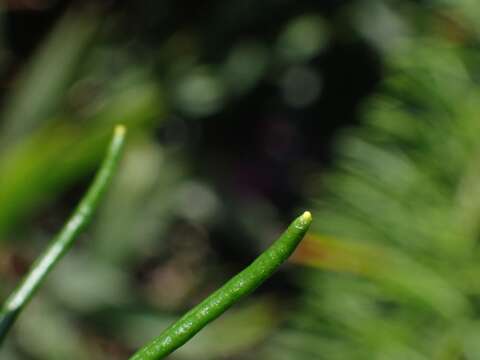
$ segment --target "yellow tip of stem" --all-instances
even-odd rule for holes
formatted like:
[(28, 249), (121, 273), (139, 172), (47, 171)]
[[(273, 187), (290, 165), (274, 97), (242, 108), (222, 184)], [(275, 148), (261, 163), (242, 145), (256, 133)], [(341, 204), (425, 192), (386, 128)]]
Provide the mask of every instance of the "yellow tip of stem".
[(301, 216), (301, 220), (306, 223), (310, 223), (312, 220), (312, 215), (309, 211), (305, 211)]
[(115, 136), (121, 136), (125, 135), (126, 131), (126, 127), (123, 125), (116, 125), (114, 131)]

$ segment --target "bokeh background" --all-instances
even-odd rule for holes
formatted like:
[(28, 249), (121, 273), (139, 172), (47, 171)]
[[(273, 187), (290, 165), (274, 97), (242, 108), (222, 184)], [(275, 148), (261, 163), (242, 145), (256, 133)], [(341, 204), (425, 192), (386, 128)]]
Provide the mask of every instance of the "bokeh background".
[(286, 266), (248, 299), (232, 309), (169, 358), (182, 360), (251, 359), (480, 360), (480, 85), (480, 3), (473, 0), (353, 0), (93, 1), (9, 0), (1, 3), (0, 23), (0, 298), (4, 299), (67, 217), (88, 185), (98, 165), (114, 125), (121, 122), (129, 127), (129, 142), (121, 168), (92, 225), (58, 267), (18, 321), (0, 353), (4, 360), (80, 360), (127, 359), (131, 353), (256, 257), (303, 209), (312, 209), (315, 223), (309, 236)]

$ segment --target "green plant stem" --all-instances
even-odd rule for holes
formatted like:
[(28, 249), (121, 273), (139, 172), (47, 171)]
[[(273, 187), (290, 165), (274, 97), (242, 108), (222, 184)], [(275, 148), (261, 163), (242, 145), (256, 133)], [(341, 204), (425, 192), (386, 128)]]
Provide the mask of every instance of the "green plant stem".
[(98, 205), (102, 197), (109, 185), (112, 177), (118, 165), (125, 142), (126, 131), (125, 127), (120, 125), (115, 128), (114, 134), (102, 164), (95, 177), (90, 187), (69, 219), (58, 234), (54, 237), (49, 246), (45, 251), (34, 263), (26, 276), (4, 303), (0, 315), (0, 343), (3, 341), (14, 322), (22, 310), (31, 299), (43, 282), (48, 274), (70, 248), (83, 229), (89, 224)]
[(175, 323), (168, 328), (159, 336), (142, 348), (129, 359), (132, 360), (155, 360), (162, 359), (184, 344), (209, 323), (214, 320), (227, 310), (235, 303), (252, 292), (274, 273), (279, 266), (291, 255), (307, 231), (312, 221), (310, 212), (306, 212), (296, 219), (292, 223), (279, 239), (250, 265), (230, 280), (223, 286), (187, 313)]

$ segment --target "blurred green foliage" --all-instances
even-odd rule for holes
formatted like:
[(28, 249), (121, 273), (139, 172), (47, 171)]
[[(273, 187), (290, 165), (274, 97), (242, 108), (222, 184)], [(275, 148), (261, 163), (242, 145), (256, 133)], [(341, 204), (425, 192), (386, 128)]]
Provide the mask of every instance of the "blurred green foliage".
[[(44, 12), (57, 14), (49, 31), (24, 55), (10, 19), (23, 11), (9, 9), (29, 2), (8, 1), (1, 23), (0, 72), (3, 83), (0, 139), (0, 293), (5, 296), (60, 225), (82, 193), (99, 160), (113, 124), (123, 121), (133, 132), (119, 175), (92, 228), (73, 252), (67, 256), (19, 322), (1, 355), (6, 359), (123, 359), (251, 260), (283, 228), (282, 222), (308, 203), (313, 203), (316, 232), (294, 260), (309, 267), (289, 267), (270, 282), (270, 286), (214, 323), (171, 359), (477, 359), (479, 355), (477, 243), (480, 211), (477, 159), (479, 129), (479, 5), (474, 1), (401, 1), (387, 0), (327, 1), (321, 4), (304, 1), (232, 1), (202, 3), (170, 1), (70, 7), (57, 9), (59, 2), (33, 2), (45, 6), (32, 12), (37, 17)], [(342, 129), (329, 153), (334, 128), (356, 121), (360, 124)], [(370, 93), (380, 73), (383, 81)], [(257, 222), (268, 224), (259, 233)]]
[[(290, 343), (291, 351), (285, 358), (348, 359), (475, 359), (480, 356), (478, 344), (479, 317), (477, 275), (480, 269), (478, 243), (480, 212), (478, 193), (479, 107), (477, 44), (477, 23), (466, 21), (470, 9), (459, 3), (455, 7), (433, 6), (427, 11), (412, 5), (404, 8), (405, 14), (415, 14), (415, 19), (401, 17), (409, 31), (390, 36), (389, 42), (398, 42), (395, 47), (384, 48), (389, 70), (380, 92), (364, 105), (362, 127), (345, 131), (337, 142), (336, 161), (331, 172), (320, 179), (322, 186), (316, 204), (317, 230), (320, 235), (309, 240), (309, 244), (298, 254), (297, 261), (337, 273), (309, 273), (303, 281), (306, 290), (292, 323), (292, 328), (280, 335), (278, 342)], [(309, 349), (308, 356), (298, 356), (297, 351)], [(313, 345), (311, 337), (314, 333), (317, 342)], [(369, 31), (376, 27), (369, 22)]]

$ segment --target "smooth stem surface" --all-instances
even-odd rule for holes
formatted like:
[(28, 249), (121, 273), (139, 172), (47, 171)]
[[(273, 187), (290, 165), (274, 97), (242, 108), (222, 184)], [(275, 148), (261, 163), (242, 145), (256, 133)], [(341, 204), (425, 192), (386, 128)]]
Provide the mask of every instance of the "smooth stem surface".
[(109, 184), (114, 173), (118, 165), (125, 142), (126, 130), (124, 126), (117, 126), (103, 162), (94, 179), (90, 187), (69, 219), (58, 234), (54, 237), (46, 251), (36, 260), (27, 274), (19, 285), (4, 303), (0, 315), (0, 342), (2, 342), (17, 317), (24, 307), (29, 302), (48, 274), (69, 249), (83, 229), (89, 224), (98, 205)]
[(168, 328), (160, 335), (132, 356), (129, 360), (155, 360), (162, 359), (184, 344), (209, 323), (218, 317), (238, 301), (252, 292), (276, 271), (279, 266), (290, 256), (304, 236), (313, 220), (310, 212), (306, 212), (296, 219), (292, 223), (277, 241), (263, 253), (249, 266), (230, 280), (221, 288), (212, 294), (202, 302), (187, 313), (179, 320)]

